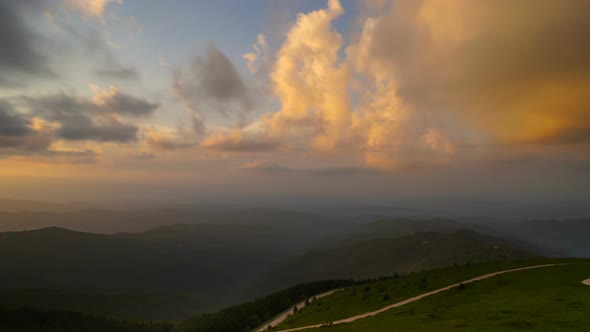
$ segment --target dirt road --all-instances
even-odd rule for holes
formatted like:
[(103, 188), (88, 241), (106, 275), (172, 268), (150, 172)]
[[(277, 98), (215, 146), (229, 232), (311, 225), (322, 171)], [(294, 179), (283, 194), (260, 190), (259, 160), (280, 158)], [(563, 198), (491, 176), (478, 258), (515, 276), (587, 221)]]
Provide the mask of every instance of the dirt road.
[[(550, 264), (538, 265), (514, 269), (495, 272), (470, 279), (429, 292), (389, 305), (375, 311), (370, 312), (335, 321), (331, 324), (334, 325), (345, 323), (349, 323), (360, 319), (377, 315), (390, 309), (402, 306), (409, 303), (414, 302), (426, 297), (451, 289), (457, 287), (461, 284), (465, 284), (486, 279), (506, 273), (532, 269), (568, 264)], [(297, 328), (275, 331), (278, 332), (289, 332), (322, 327), (325, 324), (317, 324)], [(590, 286), (590, 279), (584, 281), (585, 284), (587, 281)]]
[[(269, 322), (260, 327), (254, 331), (259, 332), (267, 330), (271, 325), (272, 327), (276, 326), (284, 321), (291, 315), (294, 313), (294, 309), (296, 306), (299, 311), (306, 306), (305, 301), (302, 301), (279, 315)], [(327, 296), (332, 294), (337, 291), (342, 289), (333, 290), (313, 296), (317, 299), (316, 300)]]

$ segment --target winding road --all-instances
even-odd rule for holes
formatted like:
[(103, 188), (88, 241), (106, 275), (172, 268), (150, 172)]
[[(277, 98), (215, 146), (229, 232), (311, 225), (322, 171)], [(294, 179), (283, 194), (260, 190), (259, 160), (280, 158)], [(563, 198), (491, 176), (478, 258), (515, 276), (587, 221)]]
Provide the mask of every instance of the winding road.
[[(331, 325), (335, 325), (352, 322), (360, 319), (377, 315), (388, 310), (408, 304), (429, 296), (457, 287), (462, 284), (465, 284), (490, 278), (498, 275), (525, 270), (569, 264), (570, 263), (562, 263), (558, 264), (548, 264), (531, 266), (507, 270), (490, 273), (454, 284), (429, 292), (389, 305), (377, 310), (370, 312), (331, 322)], [(291, 307), (287, 312), (282, 314), (276, 318), (270, 323), (259, 329), (256, 332), (262, 331), (268, 328), (269, 324), (275, 326), (288, 318), (293, 311)], [(275, 332), (286, 332), (297, 331), (315, 328), (319, 328), (326, 325), (324, 324), (316, 324), (307, 326), (283, 330), (278, 330)], [(325, 293), (324, 292), (322, 297), (329, 295), (337, 290), (329, 292)], [(590, 279), (582, 281), (586, 284), (590, 286)], [(317, 296), (318, 299), (321, 296)]]
[[(306, 306), (306, 301), (303, 301), (291, 307), (262, 326), (255, 330), (255, 332), (259, 332), (266, 331), (270, 327), (276, 326), (286, 320), (291, 315), (294, 313), (294, 309), (296, 306), (299, 311)], [(337, 291), (342, 289), (334, 289), (336, 290), (331, 290), (314, 296), (316, 300), (327, 296), (332, 294)]]

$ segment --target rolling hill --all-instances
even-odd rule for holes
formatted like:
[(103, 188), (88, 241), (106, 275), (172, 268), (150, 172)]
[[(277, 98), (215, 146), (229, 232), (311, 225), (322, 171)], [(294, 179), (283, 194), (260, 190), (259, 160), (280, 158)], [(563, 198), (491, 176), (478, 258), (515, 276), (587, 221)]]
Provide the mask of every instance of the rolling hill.
[[(273, 329), (277, 331), (326, 323), (322, 331), (391, 331), (392, 327), (405, 331), (514, 331), (518, 330), (537, 331), (581, 331), (590, 324), (590, 317), (586, 314), (590, 306), (590, 287), (581, 283), (590, 273), (590, 260), (537, 260), (533, 261), (502, 263), (489, 263), (467, 267), (456, 267), (413, 274), (395, 279), (383, 280), (345, 289), (330, 296), (323, 298), (300, 310), (288, 320)], [(566, 264), (512, 272), (456, 287), (383, 312), (371, 317), (363, 318), (348, 323), (329, 326), (331, 322), (375, 310), (417, 295), (481, 275), (493, 270), (498, 271), (518, 267), (549, 263)], [(314, 331), (317, 329), (303, 329), (303, 331)]]
[[(210, 310), (246, 299), (242, 291), (257, 278), (260, 271), (265, 270), (293, 253), (292, 247), (298, 239), (295, 235), (290, 242), (281, 239), (282, 231), (265, 226), (247, 225), (182, 225), (161, 227), (143, 233), (106, 235), (77, 232), (55, 227), (33, 231), (0, 233), (0, 286), (5, 291), (0, 291), (0, 302), (23, 306), (28, 304), (53, 309), (65, 309), (74, 307), (75, 303), (85, 301), (90, 312), (125, 317), (159, 319), (176, 319), (184, 317), (189, 313)], [(109, 305), (114, 300), (124, 303), (128, 301), (129, 305)], [(40, 300), (44, 295), (60, 301)], [(132, 303), (142, 303), (141, 309), (134, 308)]]
[(590, 257), (590, 241), (588, 241), (588, 234), (590, 234), (590, 220), (586, 219), (573, 219), (571, 220), (533, 220), (518, 222), (505, 222), (489, 223), (485, 225), (503, 236), (509, 236), (523, 240), (536, 245), (541, 246), (565, 253), (565, 255), (576, 257)]
[(266, 287), (273, 285), (278, 288), (285, 287), (307, 281), (327, 279), (366, 279), (434, 268), (469, 263), (528, 258), (535, 257), (535, 255), (511, 245), (505, 240), (480, 234), (469, 230), (461, 230), (451, 233), (419, 233), (399, 238), (387, 238), (364, 240), (335, 248), (315, 250), (293, 259), (273, 269), (260, 284)]

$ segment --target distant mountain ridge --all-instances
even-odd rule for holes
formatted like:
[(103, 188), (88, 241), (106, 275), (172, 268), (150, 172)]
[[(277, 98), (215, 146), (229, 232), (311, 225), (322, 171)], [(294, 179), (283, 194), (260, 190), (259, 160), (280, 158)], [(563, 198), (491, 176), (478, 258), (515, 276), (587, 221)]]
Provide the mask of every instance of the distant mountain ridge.
[(327, 249), (317, 249), (283, 263), (273, 269), (259, 284), (267, 286), (273, 285), (278, 289), (313, 280), (334, 279), (361, 279), (374, 278), (409, 272), (442, 267), (456, 264), (460, 265), (468, 263), (534, 258), (539, 256), (517, 247), (512, 246), (508, 241), (490, 236), (480, 234), (471, 230), (463, 229), (448, 233), (422, 232), (395, 238), (383, 236), (382, 238), (362, 240), (353, 243)]

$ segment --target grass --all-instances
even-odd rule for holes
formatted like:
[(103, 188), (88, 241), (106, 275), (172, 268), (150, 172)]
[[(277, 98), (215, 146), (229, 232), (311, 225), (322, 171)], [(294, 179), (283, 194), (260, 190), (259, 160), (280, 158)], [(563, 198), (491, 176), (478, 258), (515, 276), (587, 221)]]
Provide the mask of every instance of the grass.
[(365, 286), (349, 288), (313, 303), (276, 328), (285, 329), (328, 322), (375, 310), (410, 297), (487, 273), (519, 267), (556, 262), (577, 262), (577, 264), (516, 272), (469, 284), (462, 290), (455, 289), (423, 299), (411, 304), (390, 310), (374, 317), (367, 318), (348, 324), (323, 328), (322, 331), (390, 331), (394, 328), (405, 331), (459, 330), (464, 331), (546, 330), (574, 330), (590, 325), (590, 287), (580, 284), (582, 280), (590, 277), (590, 260), (531, 260), (529, 261), (490, 263), (448, 268), (411, 274), (395, 279), (388, 279), (370, 283)]

